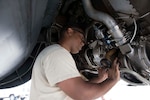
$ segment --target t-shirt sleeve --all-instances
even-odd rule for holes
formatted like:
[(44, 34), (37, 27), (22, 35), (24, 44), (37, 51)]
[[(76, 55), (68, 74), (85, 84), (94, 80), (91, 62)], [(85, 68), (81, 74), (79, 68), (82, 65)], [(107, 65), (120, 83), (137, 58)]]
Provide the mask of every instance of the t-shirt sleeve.
[(46, 72), (46, 77), (51, 86), (53, 86), (57, 83), (68, 79), (71, 78), (77, 77), (81, 77), (81, 76), (78, 70), (77, 70), (75, 62), (72, 57), (70, 53), (62, 52), (59, 52), (55, 53), (49, 57), (49, 61), (46, 62), (48, 62), (46, 67), (45, 74)]

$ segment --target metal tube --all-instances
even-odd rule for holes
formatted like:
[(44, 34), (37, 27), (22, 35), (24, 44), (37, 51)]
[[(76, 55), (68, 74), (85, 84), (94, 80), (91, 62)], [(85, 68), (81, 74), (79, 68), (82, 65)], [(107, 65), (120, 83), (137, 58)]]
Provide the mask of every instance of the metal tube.
[(90, 0), (82, 0), (85, 11), (89, 17), (90, 17), (105, 24), (108, 28), (111, 34), (114, 38), (117, 44), (117, 45), (121, 45), (125, 43), (126, 43), (126, 39), (125, 39), (123, 34), (119, 28), (119, 27), (116, 22), (112, 17), (107, 14), (103, 12), (98, 11), (93, 8), (91, 3)]

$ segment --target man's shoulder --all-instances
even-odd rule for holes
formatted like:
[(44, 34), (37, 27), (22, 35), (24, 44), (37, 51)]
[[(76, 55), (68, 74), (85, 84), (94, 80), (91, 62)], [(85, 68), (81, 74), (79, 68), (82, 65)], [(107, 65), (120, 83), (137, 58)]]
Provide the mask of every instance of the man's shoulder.
[(53, 51), (61, 49), (59, 44), (53, 44), (51, 45), (50, 45), (43, 50), (44, 51)]
[(66, 54), (70, 54), (67, 50), (60, 45), (58, 44), (54, 44), (52, 45), (51, 45), (45, 48), (42, 52), (51, 53), (58, 53), (61, 54), (59, 53)]

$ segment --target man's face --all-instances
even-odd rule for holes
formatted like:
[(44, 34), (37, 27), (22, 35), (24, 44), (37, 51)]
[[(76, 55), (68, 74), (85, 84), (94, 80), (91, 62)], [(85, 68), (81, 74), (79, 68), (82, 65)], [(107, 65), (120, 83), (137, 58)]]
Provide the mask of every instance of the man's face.
[(81, 50), (84, 45), (85, 40), (84, 37), (82, 33), (83, 31), (80, 29), (76, 28), (72, 28), (73, 32), (72, 40), (71, 53), (75, 54), (79, 52)]

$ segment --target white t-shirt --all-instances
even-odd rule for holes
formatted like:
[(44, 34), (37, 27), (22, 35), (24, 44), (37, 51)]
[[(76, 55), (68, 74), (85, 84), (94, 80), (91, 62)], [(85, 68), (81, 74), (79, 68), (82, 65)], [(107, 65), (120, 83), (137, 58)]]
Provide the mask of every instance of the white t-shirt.
[(81, 77), (81, 76), (76, 67), (75, 61), (74, 60), (71, 54), (66, 49), (62, 47), (58, 44), (54, 44), (46, 48), (40, 53), (35, 62), (32, 73), (31, 84), (30, 96), (30, 100), (71, 100), (60, 88), (56, 86), (56, 83), (60, 82), (67, 79), (75, 77)]

